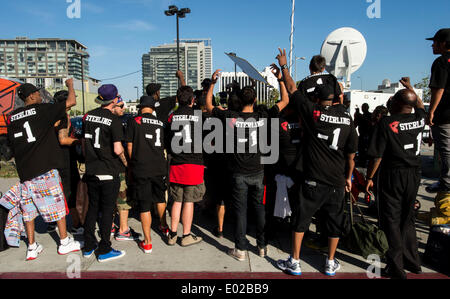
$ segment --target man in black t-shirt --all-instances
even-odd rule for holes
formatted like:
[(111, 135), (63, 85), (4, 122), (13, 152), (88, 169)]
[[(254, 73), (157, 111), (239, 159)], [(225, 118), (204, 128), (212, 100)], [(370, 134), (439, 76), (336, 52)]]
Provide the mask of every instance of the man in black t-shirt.
[(279, 260), (277, 264), (279, 268), (293, 275), (301, 275), (300, 260), (300, 250), (304, 234), (310, 225), (311, 217), (321, 208), (326, 216), (326, 225), (329, 236), (329, 249), (325, 267), (325, 274), (332, 276), (341, 268), (334, 256), (342, 232), (345, 191), (350, 192), (351, 188), (351, 179), (354, 166), (354, 157), (357, 150), (357, 136), (353, 121), (343, 105), (333, 105), (337, 96), (335, 90), (329, 85), (324, 85), (316, 88), (313, 102), (302, 92), (296, 88), (288, 70), (285, 50), (281, 50), (277, 58), (282, 69), (287, 88), (292, 95), (293, 99), (301, 118), (304, 135), (302, 141), (303, 145), (297, 170), (302, 171), (305, 181), (300, 184), (299, 200), (292, 203), (293, 246), (292, 255), (286, 260)]
[[(176, 106), (177, 101), (176, 100), (176, 96), (172, 96), (165, 98), (160, 99), (160, 94), (161, 84), (155, 83), (151, 83), (147, 85), (146, 90), (147, 95), (154, 98), (156, 101), (154, 113), (156, 113), (156, 116), (158, 119), (166, 124), (169, 116), (172, 113)], [(176, 77), (180, 80), (180, 86), (186, 86), (186, 85), (183, 73), (179, 69), (176, 73)]]
[(441, 171), (441, 176), (438, 184), (426, 188), (428, 192), (450, 192), (450, 28), (446, 28), (438, 31), (434, 37), (427, 40), (433, 40), (433, 53), (441, 56), (435, 60), (432, 67), (430, 80), (431, 96), (430, 110), (428, 116), (428, 122), (432, 129), (432, 133), (436, 146), (437, 151), (439, 152), (442, 164)]
[(165, 198), (166, 185), (165, 181), (167, 173), (167, 163), (164, 153), (164, 123), (156, 118), (153, 114), (156, 102), (153, 97), (141, 97), (139, 108), (140, 114), (128, 122), (126, 137), (128, 152), (130, 159), (130, 168), (134, 183), (135, 192), (140, 209), (142, 226), (144, 234), (144, 240), (139, 243), (139, 247), (146, 253), (152, 253), (151, 224), (152, 219), (150, 211), (153, 203), (166, 205)]
[[(81, 224), (80, 216), (76, 207), (76, 201), (78, 185), (80, 178), (76, 156), (76, 146), (80, 144), (80, 140), (74, 137), (69, 115), (67, 113), (57, 124), (56, 129), (60, 146), (63, 152), (64, 160), (64, 167), (59, 170), (65, 195), (72, 219), (72, 229), (69, 231), (74, 235), (78, 235), (83, 234), (84, 230)], [(54, 94), (54, 99), (55, 103), (66, 102), (70, 94), (65, 89)], [(67, 107), (67, 112), (71, 109)], [(50, 229), (51, 231), (51, 226), (49, 224)]]
[(359, 108), (357, 108), (354, 117), (355, 127), (358, 128), (359, 135), (358, 152), (358, 160), (357, 158), (358, 163), (361, 167), (366, 168), (367, 160), (367, 152), (370, 136), (370, 132), (372, 125), (372, 113), (369, 112), (369, 105), (366, 103), (364, 103), (361, 108), (363, 113), (361, 115)]
[(180, 215), (183, 228), (183, 237), (181, 241), (181, 246), (190, 246), (198, 243), (202, 241), (201, 237), (192, 234), (191, 230), (194, 212), (194, 204), (202, 201), (205, 193), (204, 174), (204, 170), (202, 128), (202, 111), (193, 109), (194, 101), (194, 94), (192, 88), (188, 86), (181, 86), (177, 92), (177, 100), (180, 107), (169, 116), (167, 131), (168, 148), (171, 156), (169, 181), (170, 183), (169, 192), (174, 202), (171, 211), (171, 228), (169, 232), (168, 244), (171, 246), (175, 245), (178, 237), (177, 230), (180, 220)]
[(320, 55), (316, 55), (311, 59), (309, 67), (311, 75), (303, 79), (299, 84), (297, 89), (308, 97), (311, 101), (315, 101), (315, 91), (317, 87), (323, 86), (327, 85), (334, 89), (335, 96), (336, 94), (335, 102), (343, 103), (343, 97), (342, 90), (336, 77), (331, 74), (325, 73), (326, 61), (324, 57)]
[(120, 181), (119, 174), (124, 172), (124, 166), (127, 166), (127, 162), (122, 144), (123, 139), (123, 129), (121, 120), (112, 112), (115, 106), (121, 99), (117, 89), (114, 85), (103, 85), (98, 89), (99, 95), (95, 101), (102, 106), (89, 112), (83, 117), (83, 129), (84, 133), (83, 146), (86, 159), (86, 179), (88, 188), (89, 204), (85, 225), (85, 233), (84, 233), (86, 244), (84, 255), (86, 257), (91, 257), (96, 249), (95, 226), (99, 213), (101, 213), (101, 219), (99, 224), (101, 240), (98, 246), (98, 261), (104, 262), (125, 256), (125, 251), (117, 251), (111, 247), (110, 236), (113, 219), (113, 215), (120, 187)]
[(18, 95), (24, 101), (25, 106), (15, 110), (8, 116), (8, 138), (13, 150), (17, 169), (22, 187), (21, 204), (27, 205), (30, 199), (38, 211), (34, 214), (24, 207), (22, 210), (29, 243), (27, 254), (27, 260), (36, 259), (38, 255), (44, 248), (34, 240), (34, 219), (39, 212), (46, 222), (57, 222), (61, 240), (61, 245), (58, 249), (58, 253), (65, 254), (74, 251), (79, 251), (83, 245), (67, 236), (65, 216), (66, 216), (66, 205), (59, 175), (57, 169), (63, 168), (63, 155), (54, 130), (55, 123), (66, 116), (66, 109), (76, 105), (76, 100), (73, 85), (73, 80), (69, 79), (65, 83), (69, 89), (69, 96), (67, 101), (55, 104), (42, 104), (42, 99), (38, 89), (30, 83), (23, 84), (18, 89)]
[[(406, 278), (405, 268), (415, 273), (421, 273), (420, 260), (418, 253), (415, 225), (415, 217), (414, 206), (421, 178), (421, 159), (420, 155), (422, 136), (426, 121), (426, 115), (422, 101), (416, 95), (408, 79), (404, 78), (402, 83), (409, 88), (401, 90), (395, 94), (390, 103), (390, 116), (383, 118), (376, 128), (369, 147), (368, 156), (373, 158), (368, 167), (366, 192), (373, 188), (373, 178), (378, 168), (380, 168), (378, 183), (378, 195), (380, 214), (380, 226), (386, 234), (390, 248), (386, 254), (387, 261), (386, 275), (397, 278)], [(411, 113), (414, 107), (415, 112)]]
[(265, 234), (264, 178), (264, 166), (262, 162), (261, 147), (261, 131), (264, 127), (268, 128), (268, 122), (271, 117), (278, 117), (279, 113), (289, 104), (289, 98), (281, 78), (281, 74), (278, 68), (273, 67), (273, 71), (280, 81), (281, 96), (282, 100), (268, 111), (263, 109), (255, 112), (254, 107), (257, 99), (255, 89), (251, 87), (245, 87), (239, 93), (243, 108), (240, 112), (225, 110), (220, 106), (216, 107), (212, 103), (214, 87), (217, 81), (219, 69), (213, 74), (212, 83), (209, 89), (206, 100), (206, 107), (209, 113), (221, 120), (224, 125), (233, 129), (233, 136), (227, 136), (227, 144), (234, 144), (234, 150), (229, 160), (228, 169), (231, 174), (232, 194), (232, 202), (231, 207), (234, 211), (236, 219), (235, 228), (235, 248), (230, 249), (228, 254), (239, 261), (245, 261), (245, 251), (247, 247), (247, 203), (250, 199), (255, 210), (257, 226), (257, 243), (259, 256), (263, 257), (267, 255), (267, 242)]

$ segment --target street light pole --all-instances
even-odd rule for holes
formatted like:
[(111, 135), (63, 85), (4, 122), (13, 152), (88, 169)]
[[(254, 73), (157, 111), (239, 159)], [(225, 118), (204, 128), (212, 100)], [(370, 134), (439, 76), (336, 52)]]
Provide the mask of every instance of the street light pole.
[(83, 112), (83, 116), (86, 112), (85, 109), (85, 105), (84, 82), (84, 58), (88, 58), (90, 56), (87, 54), (85, 54), (77, 52), (70, 52), (67, 54), (73, 54), (71, 55), (79, 56), (81, 60), (81, 77), (82, 95)]
[(361, 91), (363, 91), (363, 80), (361, 76), (356, 77), (359, 78), (361, 81)]
[[(191, 12), (190, 8), (186, 8), (178, 9), (178, 7), (174, 5), (169, 6), (169, 9), (164, 12), (166, 16), (171, 16), (176, 15), (177, 36), (177, 70), (180, 70), (180, 47), (179, 28), (179, 19), (181, 18), (185, 18), (187, 14)], [(178, 79), (178, 86), (180, 86), (180, 82)]]
[(297, 85), (297, 60), (301, 59), (302, 60), (306, 60), (306, 58), (304, 57), (295, 57), (295, 81)]

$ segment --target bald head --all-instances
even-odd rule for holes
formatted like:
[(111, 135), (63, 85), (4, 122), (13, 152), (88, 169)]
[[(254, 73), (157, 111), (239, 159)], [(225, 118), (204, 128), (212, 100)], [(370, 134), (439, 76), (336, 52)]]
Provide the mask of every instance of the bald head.
[(411, 90), (407, 89), (403, 89), (399, 91), (394, 95), (394, 101), (398, 102), (400, 105), (405, 106), (415, 107), (417, 103), (417, 95)]
[(395, 94), (390, 101), (391, 102), (389, 106), (391, 113), (391, 114), (404, 113), (410, 113), (413, 108), (416, 107), (418, 99), (417, 100), (417, 95), (411, 90), (406, 89), (402, 89)]

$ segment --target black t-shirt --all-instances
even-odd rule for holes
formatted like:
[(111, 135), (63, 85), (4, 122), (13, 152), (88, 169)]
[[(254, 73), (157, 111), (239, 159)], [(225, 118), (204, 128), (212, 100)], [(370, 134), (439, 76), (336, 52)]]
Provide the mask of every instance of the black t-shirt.
[(124, 166), (120, 159), (114, 152), (114, 142), (122, 142), (124, 138), (123, 133), (123, 128), (121, 120), (109, 110), (100, 107), (87, 113), (83, 119), (83, 128), (85, 141), (86, 163), (86, 175), (107, 175), (116, 176), (124, 171)]
[(279, 161), (276, 166), (278, 173), (290, 175), (292, 168), (295, 168), (296, 159), (298, 155), (301, 143), (301, 129), (299, 117), (295, 114), (287, 116), (280, 116), (279, 137), (280, 155)]
[(173, 97), (169, 97), (161, 99), (157, 102), (155, 106), (155, 110), (157, 118), (165, 124), (167, 124), (169, 116), (170, 115), (172, 110), (176, 107), (176, 98), (174, 95)]
[(166, 131), (168, 146), (166, 146), (170, 149), (171, 157), (171, 165), (194, 164), (195, 165), (204, 165), (203, 158), (203, 147), (202, 116), (202, 112), (199, 110), (195, 110), (187, 105), (183, 107), (179, 107), (175, 112), (170, 115)]
[(142, 114), (128, 120), (126, 137), (126, 141), (133, 144), (133, 146), (130, 164), (133, 175), (137, 178), (146, 178), (164, 176), (167, 174), (167, 162), (164, 155), (164, 123), (151, 114)]
[[(261, 151), (260, 147), (261, 133), (261, 127), (266, 126), (268, 134), (270, 131), (268, 128), (270, 118), (278, 117), (280, 111), (277, 105), (268, 110), (259, 109), (252, 113), (230, 111), (217, 108), (213, 109), (212, 115), (220, 119), (226, 128), (231, 128), (234, 133), (234, 146), (232, 158), (228, 160), (228, 168), (230, 172), (242, 174), (254, 174), (264, 171), (264, 166), (261, 162)], [(227, 145), (230, 137), (226, 134)], [(223, 149), (227, 152), (227, 149)]]
[(8, 138), (13, 150), (19, 177), (21, 182), (27, 181), (44, 174), (53, 169), (61, 169), (64, 165), (63, 155), (56, 135), (54, 126), (56, 122), (66, 115), (66, 104), (64, 102), (56, 104), (35, 104), (17, 109), (11, 113), (8, 119)]
[[(64, 165), (62, 169), (65, 169), (73, 176), (79, 175), (78, 170), (77, 160), (77, 156), (75, 146), (66, 146), (60, 145), (61, 149), (63, 153), (64, 161)], [(59, 134), (59, 131), (63, 129), (67, 129), (68, 127), (68, 119), (67, 115), (61, 119), (60, 123), (56, 128), (56, 134)], [(74, 133), (73, 126), (70, 126), (69, 130), (68, 131), (68, 137), (73, 137), (74, 139)]]
[(357, 152), (358, 138), (353, 120), (344, 105), (336, 105), (324, 107), (313, 103), (304, 95), (300, 91), (296, 91), (293, 95), (301, 116), (303, 133), (301, 158), (296, 168), (303, 172), (306, 179), (320, 182), (331, 186), (340, 187), (345, 186), (346, 174), (346, 167), (347, 155)]
[(323, 85), (330, 85), (334, 89), (336, 97), (342, 94), (340, 86), (337, 79), (334, 75), (330, 74), (322, 73), (314, 74), (309, 76), (305, 78), (300, 82), (298, 86), (298, 90), (300, 91), (310, 99), (310, 101), (314, 101), (314, 94), (316, 87)]
[(375, 129), (374, 133), (372, 137), (368, 152), (368, 156), (375, 158), (383, 158), (383, 164), (390, 169), (410, 167), (421, 167), (420, 149), (422, 140), (422, 135), (425, 125), (426, 112), (422, 109), (416, 109), (415, 114), (399, 114), (383, 118)]
[(434, 114), (434, 121), (433, 121), (436, 125), (445, 124), (450, 124), (450, 52), (447, 52), (441, 56), (442, 57), (437, 58), (433, 64), (431, 74), (430, 83), (429, 88), (444, 89), (444, 93), (442, 98)]

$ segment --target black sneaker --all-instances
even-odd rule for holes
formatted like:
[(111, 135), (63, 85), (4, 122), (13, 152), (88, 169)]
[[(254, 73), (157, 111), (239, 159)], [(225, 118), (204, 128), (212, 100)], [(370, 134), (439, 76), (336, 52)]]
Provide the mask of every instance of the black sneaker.
[(223, 238), (223, 231), (219, 231), (219, 229), (217, 226), (214, 230), (214, 232), (213, 232), (215, 237), (219, 238)]

